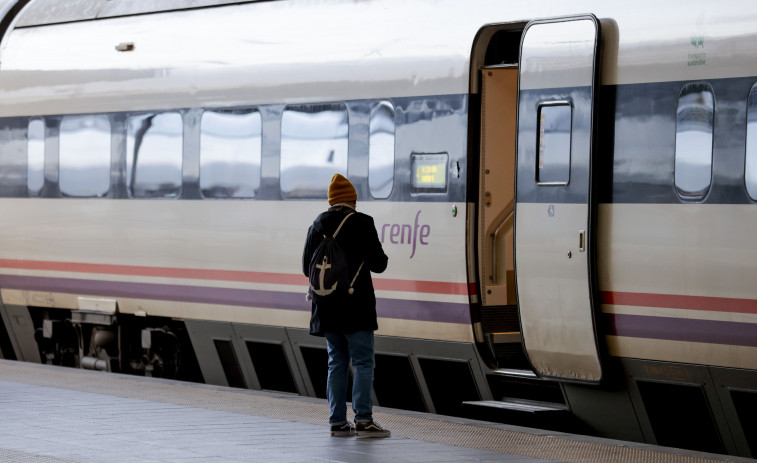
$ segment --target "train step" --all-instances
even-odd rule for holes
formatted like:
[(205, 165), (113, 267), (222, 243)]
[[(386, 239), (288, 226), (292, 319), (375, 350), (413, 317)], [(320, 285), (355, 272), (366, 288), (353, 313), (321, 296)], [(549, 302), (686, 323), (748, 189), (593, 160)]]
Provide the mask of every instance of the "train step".
[(506, 332), (495, 332), (487, 334), (490, 347), (497, 361), (498, 367), (502, 369), (521, 370), (530, 370), (530, 366), (523, 351), (521, 331), (508, 331)]
[(575, 420), (567, 406), (555, 403), (513, 399), (473, 401), (463, 402), (463, 406), (468, 412), (469, 416), (473, 418), (513, 425), (561, 431), (565, 431), (575, 427)]
[(488, 335), (490, 338), (492, 343), (496, 344), (515, 343), (520, 344), (522, 340), (521, 332), (517, 331), (511, 331), (507, 332), (503, 332), (489, 333)]
[(507, 399), (502, 401), (493, 400), (471, 401), (462, 402), (464, 406), (475, 407), (485, 407), (509, 412), (530, 414), (535, 415), (564, 415), (569, 413), (568, 406), (546, 402)]
[(485, 333), (511, 332), (520, 330), (520, 324), (517, 307), (515, 306), (491, 306), (491, 307), (481, 307), (481, 317), (482, 328)]

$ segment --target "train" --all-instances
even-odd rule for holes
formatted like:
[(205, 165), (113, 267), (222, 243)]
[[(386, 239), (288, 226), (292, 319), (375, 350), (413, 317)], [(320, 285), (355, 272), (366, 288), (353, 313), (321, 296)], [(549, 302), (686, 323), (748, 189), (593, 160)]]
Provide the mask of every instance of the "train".
[(326, 354), (323, 339), (307, 335), (310, 310), (300, 256), (309, 224), (325, 208), (329, 178), (337, 172), (349, 177), (358, 192), (358, 210), (371, 214), (390, 263), (385, 273), (374, 275), (379, 325), (376, 337), (375, 403), (379, 406), (488, 420), (717, 453), (757, 458), (757, 6), (746, 0), (658, 2), (442, 0), (114, 1), (4, 0), (0, 25), (0, 351), (8, 359), (325, 398)]

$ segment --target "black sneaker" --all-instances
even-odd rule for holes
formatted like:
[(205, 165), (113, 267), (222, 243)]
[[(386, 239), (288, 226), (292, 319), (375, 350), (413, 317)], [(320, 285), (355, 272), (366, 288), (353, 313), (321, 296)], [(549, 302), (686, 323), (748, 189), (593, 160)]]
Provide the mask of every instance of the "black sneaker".
[(373, 421), (368, 422), (356, 422), (356, 434), (358, 438), (383, 438), (391, 436), (391, 432), (383, 428), (377, 424)]
[(351, 436), (355, 434), (355, 427), (348, 420), (346, 423), (339, 425), (331, 425), (330, 431), (331, 433), (331, 437), (347, 437)]

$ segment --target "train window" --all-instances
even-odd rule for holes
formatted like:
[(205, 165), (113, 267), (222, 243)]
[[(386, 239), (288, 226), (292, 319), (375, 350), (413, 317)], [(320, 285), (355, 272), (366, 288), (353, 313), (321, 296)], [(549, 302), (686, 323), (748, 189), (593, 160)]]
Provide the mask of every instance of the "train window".
[(753, 200), (757, 200), (757, 83), (751, 89), (748, 100), (747, 112), (747, 128), (746, 149), (745, 172), (745, 177), (746, 187), (749, 195)]
[(564, 185), (568, 184), (570, 176), (571, 139), (572, 121), (572, 108), (569, 102), (550, 102), (538, 106), (538, 136), (536, 182), (542, 185)]
[(372, 108), (369, 126), (369, 166), (368, 181), (371, 194), (374, 198), (383, 199), (389, 197), (393, 187), (394, 175), (395, 147), (395, 134), (394, 109), (391, 103), (386, 101), (376, 102)]
[(160, 197), (165, 198), (178, 197), (181, 190), (182, 178), (183, 127), (181, 114), (173, 112), (166, 113), (152, 113), (129, 117), (127, 123), (127, 184), (131, 197)]
[(348, 111), (343, 103), (322, 104), (287, 106), (282, 114), (281, 131), (280, 184), (283, 196), (290, 198), (325, 198), (331, 178), (335, 172), (347, 176), (348, 144)]
[(200, 186), (204, 197), (215, 198), (250, 198), (256, 195), (260, 185), (262, 122), (260, 112), (253, 110), (229, 110), (225, 111), (204, 111), (201, 121)]
[(63, 118), (60, 125), (59, 146), (59, 184), (61, 193), (65, 196), (86, 197), (100, 197), (106, 195), (110, 187), (111, 133), (110, 122), (107, 115), (86, 115), (84, 116), (67, 116)]
[(42, 190), (44, 183), (44, 161), (45, 139), (45, 124), (43, 119), (36, 118), (29, 121), (27, 135), (27, 186), (29, 196), (39, 196)]
[(10, 118), (0, 118), (0, 197), (25, 197), (29, 194), (27, 178), (28, 170), (28, 143), (27, 139), (29, 119), (25, 118), (12, 117)]
[(676, 140), (674, 173), (675, 185), (679, 195), (685, 199), (702, 199), (708, 191), (711, 183), (712, 170), (714, 112), (714, 96), (711, 86), (706, 83), (692, 83), (684, 86), (680, 93), (676, 118)]

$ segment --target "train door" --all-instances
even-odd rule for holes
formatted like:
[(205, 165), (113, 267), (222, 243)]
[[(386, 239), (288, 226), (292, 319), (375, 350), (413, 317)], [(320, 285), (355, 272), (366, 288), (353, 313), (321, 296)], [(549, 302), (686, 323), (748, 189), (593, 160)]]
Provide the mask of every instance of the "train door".
[(515, 265), (518, 303), (523, 341), (528, 358), (537, 373), (541, 376), (592, 382), (599, 382), (602, 375), (594, 320), (593, 207), (591, 188), (594, 108), (597, 88), (599, 24), (594, 15), (530, 22), (523, 33), (519, 64), (517, 158), (515, 212)]

